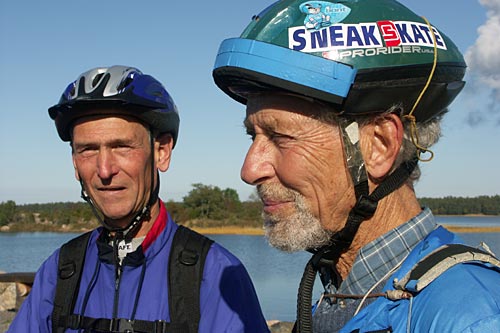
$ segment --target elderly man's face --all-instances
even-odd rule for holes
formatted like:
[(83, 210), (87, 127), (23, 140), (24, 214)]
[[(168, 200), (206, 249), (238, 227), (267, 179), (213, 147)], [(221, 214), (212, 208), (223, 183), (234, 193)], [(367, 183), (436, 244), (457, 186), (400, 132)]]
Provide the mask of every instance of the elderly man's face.
[(83, 182), (85, 189), (92, 199), (97, 207), (114, 226), (122, 227), (128, 223), (131, 217), (146, 204), (151, 188), (151, 152), (149, 131), (140, 123), (130, 118), (120, 117), (96, 117), (83, 118), (76, 123), (73, 130), (73, 161), (77, 178)]
[(252, 136), (253, 142), (248, 152), (241, 170), (241, 176), (244, 181), (257, 187), (259, 195), (263, 201), (266, 233), (271, 245), (286, 251), (294, 251), (321, 246), (327, 244), (332, 233), (341, 229), (352, 206), (352, 188), (344, 162), (342, 143), (338, 127), (310, 117), (321, 107), (317, 104), (294, 96), (275, 94), (266, 94), (249, 97), (247, 105), (247, 116), (245, 122), (248, 134)]

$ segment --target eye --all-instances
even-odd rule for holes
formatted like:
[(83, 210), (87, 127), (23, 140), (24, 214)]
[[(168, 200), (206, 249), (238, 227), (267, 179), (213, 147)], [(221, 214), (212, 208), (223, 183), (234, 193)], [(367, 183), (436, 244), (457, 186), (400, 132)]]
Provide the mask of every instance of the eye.
[(131, 149), (132, 147), (130, 145), (126, 144), (118, 144), (114, 147), (112, 148), (116, 151), (122, 152), (125, 152)]
[(270, 140), (276, 144), (277, 145), (282, 145), (287, 143), (294, 139), (290, 136), (285, 134), (279, 133), (273, 133), (269, 135)]
[(98, 148), (93, 146), (81, 146), (76, 149), (76, 153), (81, 156), (85, 157), (89, 157), (96, 153), (98, 150)]

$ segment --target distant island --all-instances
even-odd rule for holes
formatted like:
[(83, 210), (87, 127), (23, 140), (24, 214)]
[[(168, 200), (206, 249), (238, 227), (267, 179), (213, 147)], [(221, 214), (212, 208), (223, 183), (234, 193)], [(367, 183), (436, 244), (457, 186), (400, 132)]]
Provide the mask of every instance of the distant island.
[[(240, 201), (237, 191), (231, 188), (221, 189), (215, 186), (198, 183), (192, 185), (193, 189), (184, 197), (182, 202), (167, 201), (165, 204), (167, 209), (177, 223), (185, 225), (204, 233), (214, 233), (263, 234), (261, 213), (262, 204), (255, 193), (246, 201)], [(80, 232), (98, 227), (98, 223), (87, 203), (83, 202), (65, 202), (17, 205), (14, 201), (0, 202), (0, 231), (7, 232), (38, 231), (73, 232)], [(495, 216), (500, 215), (500, 195), (490, 196), (466, 197), (420, 198), (420, 205), (430, 207), (435, 215), (468, 215)]]

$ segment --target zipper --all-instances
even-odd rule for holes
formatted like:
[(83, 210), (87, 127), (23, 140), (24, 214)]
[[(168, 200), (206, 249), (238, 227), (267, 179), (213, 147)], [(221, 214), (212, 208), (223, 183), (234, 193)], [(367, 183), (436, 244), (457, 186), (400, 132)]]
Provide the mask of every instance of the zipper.
[(113, 242), (113, 248), (115, 268), (115, 284), (114, 297), (113, 314), (112, 318), (117, 318), (118, 314), (119, 299), (120, 293), (121, 276), (123, 271), (123, 267), (119, 258), (118, 253), (118, 244), (119, 240), (123, 239), (123, 233), (117, 232), (114, 237)]

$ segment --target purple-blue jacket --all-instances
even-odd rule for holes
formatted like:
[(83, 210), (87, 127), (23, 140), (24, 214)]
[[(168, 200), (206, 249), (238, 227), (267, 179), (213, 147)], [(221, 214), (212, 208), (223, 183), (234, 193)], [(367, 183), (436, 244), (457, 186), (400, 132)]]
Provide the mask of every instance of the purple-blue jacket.
[[(201, 286), (200, 299), (201, 316), (199, 326), (199, 332), (207, 333), (218, 332), (269, 332), (252, 283), (247, 271), (238, 259), (220, 245), (213, 243), (206, 258)], [(163, 320), (170, 322), (168, 295), (168, 261), (174, 233), (178, 227), (170, 217), (162, 202), (159, 216), (138, 251), (143, 251), (146, 261), (142, 288), (138, 293), (138, 289), (142, 266), (124, 266), (119, 289), (118, 318), (130, 318), (137, 294), (139, 295), (135, 319), (152, 321)], [(96, 318), (112, 318), (115, 295), (115, 266), (99, 258), (97, 241), (102, 231), (102, 227), (93, 231), (88, 246), (77, 300), (74, 312), (81, 313), (85, 294), (89, 291), (89, 299), (84, 311), (85, 316)], [(42, 264), (36, 275), (32, 290), (9, 328), (8, 332), (26, 333), (31, 332), (43, 333), (52, 331), (51, 317), (57, 279), (58, 249)], [(89, 285), (94, 273), (98, 274), (94, 284)]]

